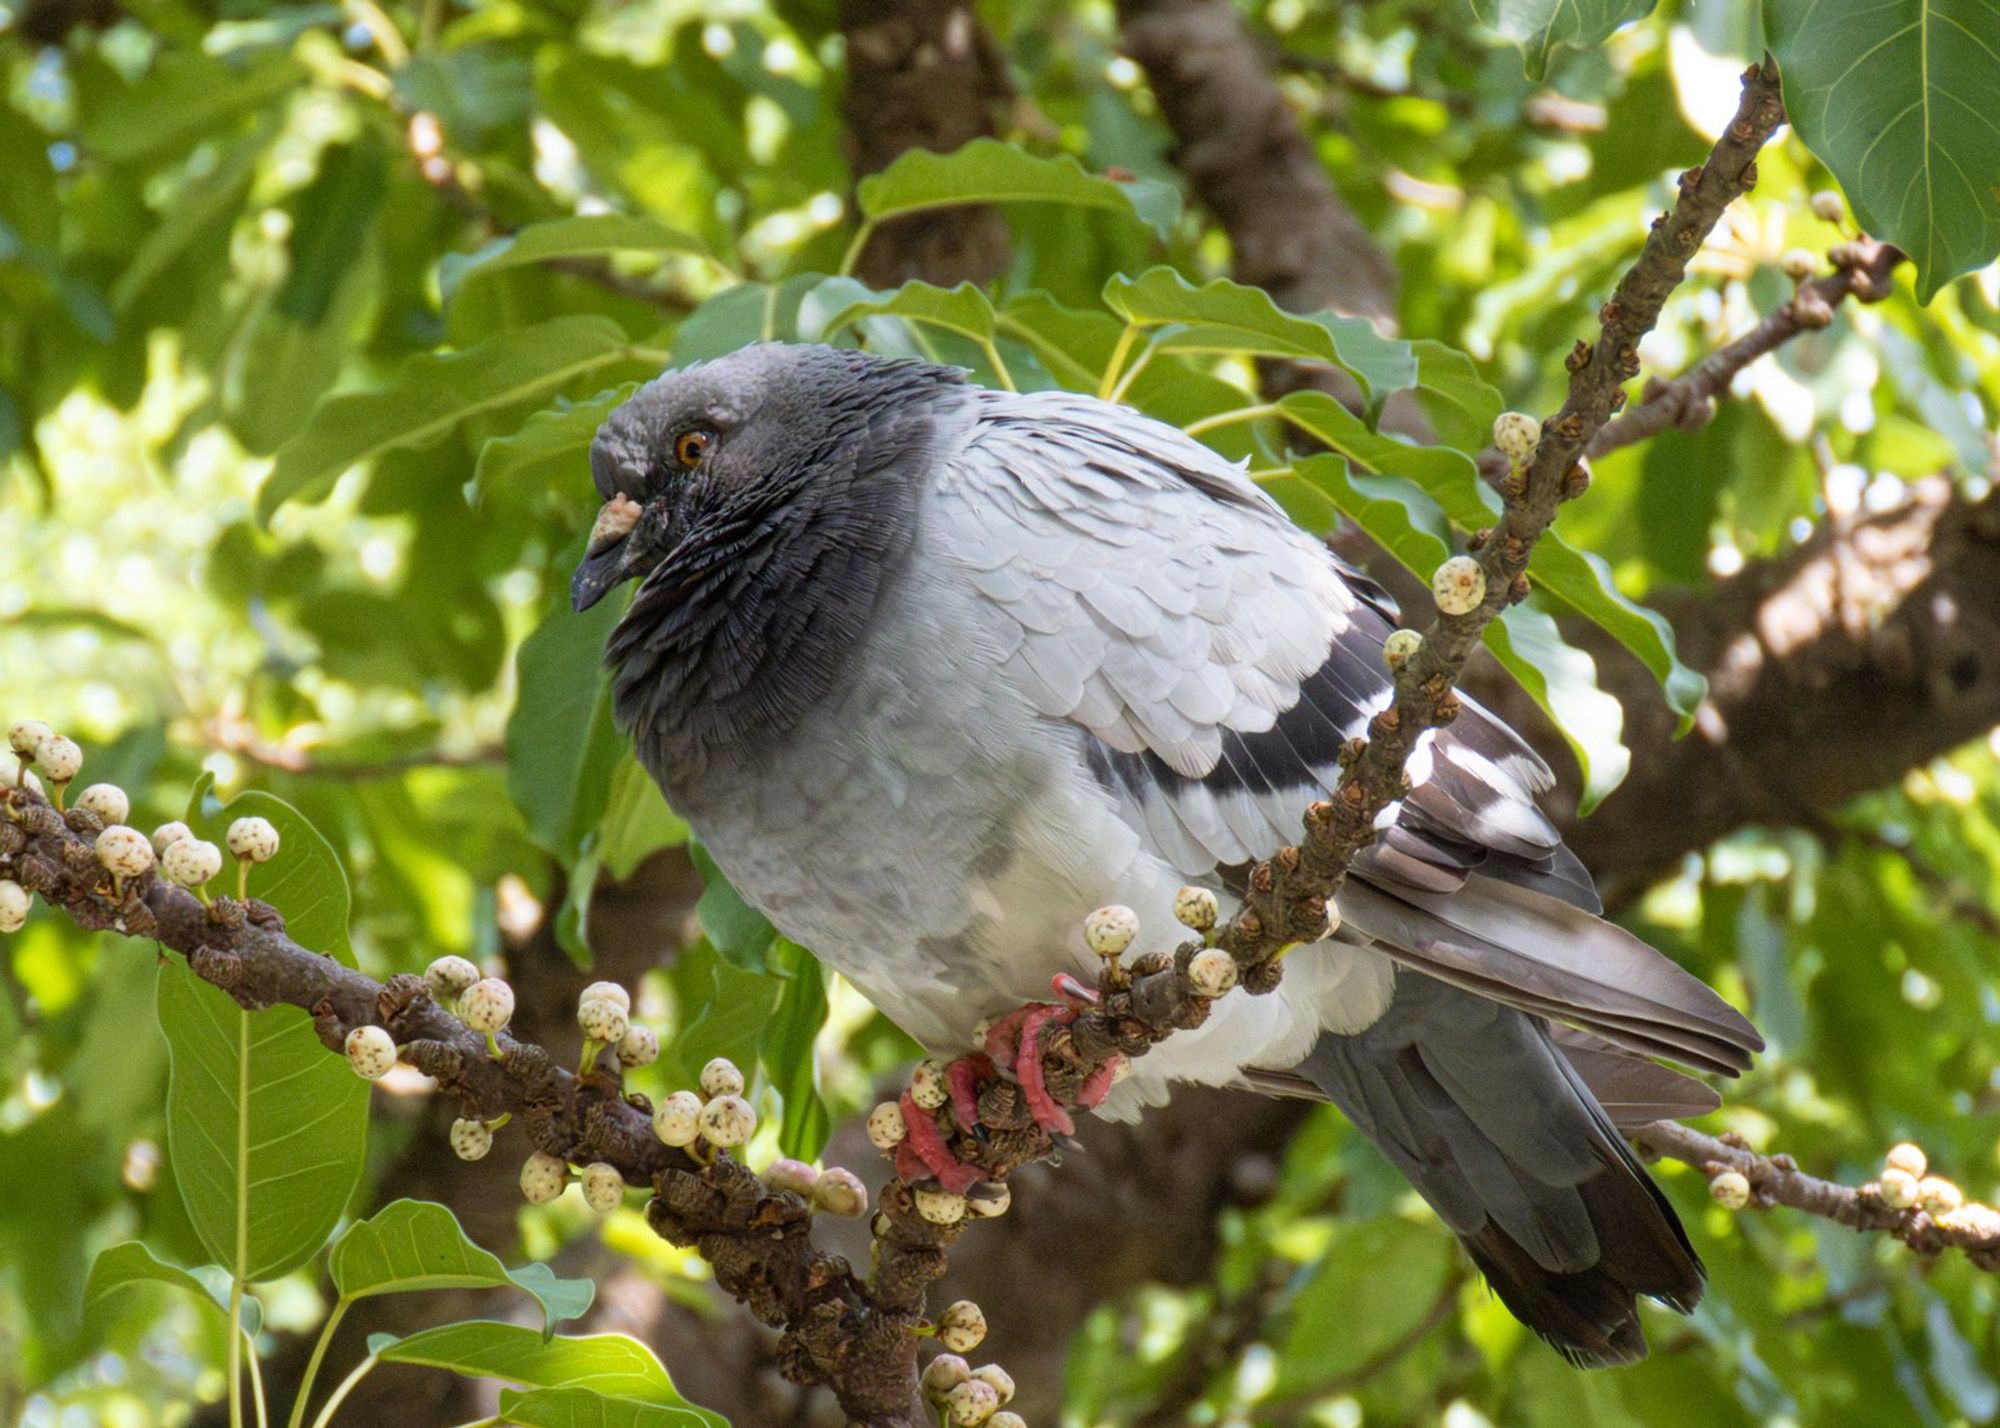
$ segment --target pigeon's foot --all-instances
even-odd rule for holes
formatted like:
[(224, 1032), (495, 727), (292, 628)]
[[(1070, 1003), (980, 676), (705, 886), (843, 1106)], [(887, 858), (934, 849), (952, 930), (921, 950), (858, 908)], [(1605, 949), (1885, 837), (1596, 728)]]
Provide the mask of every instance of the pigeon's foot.
[(937, 1111), (925, 1110), (908, 1091), (900, 1099), (908, 1136), (896, 1149), (897, 1173), (908, 1182), (935, 1179), (944, 1189), (961, 1194), (987, 1174), (971, 1157), (989, 1142), (989, 1129), (981, 1110), (981, 1095), (997, 1083), (1012, 1083), (1017, 1114), (995, 1130), (1019, 1131), (1027, 1121), (1057, 1143), (1074, 1136), (1073, 1107), (1094, 1108), (1102, 1103), (1116, 1078), (1118, 1059), (1097, 1068), (1083, 1081), (1067, 1104), (1049, 1088), (1043, 1063), (1048, 1037), (1097, 1000), (1097, 993), (1065, 974), (1052, 982), (1060, 1002), (1030, 1003), (995, 1021), (983, 1036), (983, 1048), (946, 1064), (943, 1077), (948, 1099)]

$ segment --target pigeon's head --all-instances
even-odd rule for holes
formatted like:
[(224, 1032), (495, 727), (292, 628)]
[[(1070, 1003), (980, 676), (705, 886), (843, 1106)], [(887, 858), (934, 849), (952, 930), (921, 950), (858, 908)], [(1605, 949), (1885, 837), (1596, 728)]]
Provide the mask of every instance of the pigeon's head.
[(780, 504), (865, 423), (890, 370), (906, 366), (852, 350), (815, 345), (767, 343), (664, 374), (640, 388), (608, 417), (592, 441), (591, 462), (596, 489), (604, 501), (585, 556), (572, 579), (573, 606), (582, 612), (623, 582), (647, 576), (709, 514)]

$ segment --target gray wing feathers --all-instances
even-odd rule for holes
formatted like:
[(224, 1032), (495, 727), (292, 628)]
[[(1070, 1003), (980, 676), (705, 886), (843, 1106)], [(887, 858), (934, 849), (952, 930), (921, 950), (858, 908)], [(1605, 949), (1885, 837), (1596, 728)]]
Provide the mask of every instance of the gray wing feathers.
[(1186, 437), (1121, 411), (1057, 392), (1023, 396), (989, 394), (985, 417), (931, 495), (930, 531), (989, 603), (991, 623), (1017, 680), (1045, 716), (1075, 721), (1115, 751), (1154, 753), (1179, 773), (1200, 779), (1220, 761), (1224, 730), (1265, 730), (1298, 696), (1298, 682), (1319, 665), (1355, 601), (1315, 547), (1241, 474)]
[[(1380, 647), (1391, 627), (1370, 587), (1298, 528), (1236, 468), (1170, 427), (1068, 394), (980, 394), (980, 421), (936, 481), (924, 522), (935, 553), (965, 569), (1013, 678), (1044, 716), (1075, 723), (1112, 755), (1135, 755), (1108, 780), (1158, 854), (1191, 879), (1256, 859), (1294, 834), (1303, 805), (1338, 781), (1338, 751), (1391, 697)], [(1539, 879), (1588, 906), (1595, 894), (1532, 799), (1552, 783), (1550, 771), (1520, 739), (1474, 704), (1452, 731), (1427, 736), (1411, 768), (1417, 792), (1394, 816), (1409, 836), (1378, 854), (1380, 876), (1443, 892), (1489, 856), (1516, 859), (1526, 880)]]
[(1476, 874), (1450, 896), (1405, 890), (1394, 895), (1352, 881), (1341, 902), (1349, 923), (1391, 955), (1433, 976), (1526, 1011), (1584, 1028), (1618, 1046), (1647, 1056), (1663, 1056), (1700, 1069), (1733, 1075), (1749, 1067), (1751, 1054), (1764, 1046), (1753, 1025), (1703, 983), (1633, 935), (1553, 896)]
[(1702, 1269), (1674, 1216), (1540, 1021), (1423, 976), (1404, 974), (1388, 1011), (1374, 1026), (1354, 1035), (1325, 1034), (1300, 1067), (1417, 1187), (1461, 1239), (1509, 1307), (1570, 1358), (1589, 1365), (1631, 1362), (1645, 1354), (1633, 1300), (1643, 1294), (1689, 1308), (1702, 1292)]
[(1710, 1113), (1721, 1106), (1723, 1098), (1705, 1083), (1627, 1051), (1610, 1042), (1564, 1025), (1550, 1026), (1551, 1039), (1578, 1074), (1621, 1133), (1661, 1120), (1687, 1119)]

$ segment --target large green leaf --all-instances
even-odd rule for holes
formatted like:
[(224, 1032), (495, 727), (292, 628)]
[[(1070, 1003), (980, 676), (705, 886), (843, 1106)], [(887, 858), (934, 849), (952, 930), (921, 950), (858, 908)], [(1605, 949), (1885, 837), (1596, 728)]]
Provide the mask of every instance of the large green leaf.
[(159, 965), (156, 1011), (171, 1053), (166, 1123), (169, 1154), (191, 1223), (207, 1253), (242, 1282), (272, 1279), (306, 1262), (322, 1247), (353, 1194), (363, 1169), (369, 1088), (320, 1043), (305, 1012), (285, 1005), (250, 1014), (174, 959)]
[(1904, 249), (1916, 263), (1919, 295), (1926, 301), (1950, 279), (1986, 264), (2000, 251), (2000, 124), (1995, 123), (1993, 99), (2000, 90), (2000, 20), (1990, 0), (1875, 0), (1871, 3), (1832, 3), (1828, 0), (1765, 0), (1766, 27), (1781, 68), (1788, 116), (1806, 143), (1836, 174), (1862, 227)]
[(826, 974), (809, 950), (781, 938), (771, 956), (773, 967), (785, 978), (758, 1054), (783, 1100), (783, 1119), (779, 1141), (782, 1154), (805, 1160), (815, 1159), (824, 1148), (832, 1127), (831, 1113), (821, 1092), (815, 1041), (827, 1018)]
[(1436, 1224), (1384, 1218), (1343, 1226), (1290, 1306), (1286, 1338), (1279, 1350), (1277, 1395), (1290, 1397), (1354, 1372), (1417, 1331), (1441, 1294), (1450, 1293), (1457, 1254), (1449, 1234)]
[(591, 1279), (558, 1279), (545, 1264), (533, 1263), (511, 1271), (498, 1258), (469, 1239), (448, 1207), (430, 1202), (402, 1198), (348, 1229), (331, 1248), (328, 1271), (341, 1298), (350, 1301), (377, 1295), (445, 1288), (520, 1288), (535, 1297), (542, 1307), (545, 1332), (552, 1333), (556, 1324), (586, 1312), (595, 1292)]
[(1522, 49), (1524, 68), (1530, 79), (1541, 80), (1545, 75), (1558, 47), (1593, 48), (1608, 38), (1619, 26), (1651, 13), (1657, 0), (1472, 0), (1472, 6), (1481, 21), (1516, 43)]
[(613, 773), (596, 845), (605, 868), (617, 882), (629, 878), (643, 860), (662, 848), (681, 846), (688, 840), (688, 825), (670, 810), (656, 783), (635, 758), (627, 754)]
[(776, 934), (772, 925), (761, 913), (748, 905), (698, 842), (690, 843), (690, 852), (703, 881), (703, 891), (695, 908), (700, 926), (714, 948), (729, 964), (748, 970), (763, 971)]
[(393, 448), (422, 446), (441, 438), (470, 416), (547, 396), (587, 376), (624, 363), (661, 357), (629, 343), (616, 323), (600, 315), (570, 315), (514, 330), (462, 352), (412, 356), (385, 387), (331, 396), (318, 405), (304, 427), (279, 449), (273, 471), (258, 497), (259, 518), (265, 520), (286, 500), (322, 498), (346, 469)]
[(288, 53), (268, 51), (247, 63), (224, 62), (180, 47), (163, 52), (144, 79), (129, 87), (92, 86), (100, 101), (89, 106), (82, 133), (85, 148), (95, 156), (116, 162), (145, 161), (220, 132), (235, 120), (294, 91), (304, 76)]
[(1412, 386), (1418, 377), (1418, 363), (1409, 343), (1381, 337), (1367, 320), (1320, 313), (1301, 315), (1283, 311), (1264, 290), (1218, 278), (1197, 287), (1174, 269), (1160, 265), (1133, 277), (1114, 275), (1104, 286), (1103, 301), (1129, 321), (1147, 326), (1171, 325), (1155, 341), (1159, 350), (1206, 353), (1243, 353), (1331, 363), (1351, 374), (1375, 404), (1391, 391)]
[(448, 304), (462, 285), (473, 278), (519, 266), (556, 259), (599, 256), (615, 252), (644, 251), (711, 257), (708, 248), (699, 238), (642, 215), (600, 213), (572, 215), (529, 225), (514, 233), (492, 240), (472, 254), (448, 254), (439, 263), (439, 281), (442, 297)]
[(1499, 392), (1482, 378), (1474, 362), (1466, 353), (1430, 338), (1409, 343), (1417, 361), (1416, 398), (1443, 444), (1473, 454), (1490, 443), (1493, 423), (1505, 405)]
[(992, 339), (996, 314), (984, 291), (969, 282), (947, 289), (913, 280), (891, 293), (873, 293), (848, 303), (824, 323), (822, 336), (828, 339), (845, 327), (869, 317), (892, 316), (941, 327), (980, 341)]
[(915, 212), (968, 204), (1050, 203), (1130, 213), (1165, 237), (1179, 217), (1179, 194), (1169, 185), (1153, 181), (1121, 180), (1090, 174), (1071, 156), (1040, 157), (1000, 140), (980, 138), (947, 155), (919, 148), (910, 149), (881, 172), (863, 178), (857, 188), (857, 203), (869, 225)]
[[(178, 1288), (227, 1317), (231, 1291), (228, 1273), (213, 1264), (189, 1270), (158, 1260), (146, 1245), (138, 1241), (129, 1241), (106, 1248), (94, 1261), (84, 1287), (83, 1304), (86, 1313), (96, 1308), (106, 1297), (122, 1289), (152, 1283)], [(254, 1338), (261, 1325), (261, 1304), (253, 1297), (245, 1295), (239, 1313), (242, 1332)]]
[(507, 728), (507, 775), (510, 794), (526, 819), (532, 841), (567, 865), (573, 863), (584, 841), (603, 815), (622, 744), (612, 724), (602, 663), (605, 642), (622, 611), (622, 600), (607, 599), (578, 616), (564, 602), (554, 607), (522, 645), (517, 658), (517, 697)]
[(186, 819), (201, 835), (222, 844), (228, 824), (239, 817), (256, 816), (269, 820), (280, 836), (279, 856), (250, 870), (249, 893), (277, 908), (285, 916), (288, 935), (300, 945), (325, 954), (350, 967), (357, 965), (349, 940), (348, 923), (351, 895), (345, 871), (332, 845), (303, 814), (286, 801), (260, 789), (243, 790), (225, 806), (212, 804), (206, 795), (211, 780), (206, 776), (198, 783)]
[[(206, 1251), (241, 1281), (268, 1279), (294, 1268), (320, 1249), (345, 1208), (363, 1169), (369, 1088), (320, 1043), (305, 1012), (285, 1005), (250, 1014), (175, 959), (160, 963), (155, 1005), (170, 1057), (167, 1115), (168, 1150), (190, 1219)], [(220, 810), (207, 807), (205, 775), (195, 789), (186, 821), (218, 843), (229, 820), (246, 814), (266, 817), (280, 831), (280, 854), (253, 874), (251, 892), (284, 912), (292, 940), (353, 966), (347, 931), (349, 896), (345, 875), (330, 845), (295, 808), (265, 791), (247, 791)]]
[(638, 384), (629, 381), (581, 401), (565, 402), (532, 414), (516, 431), (484, 442), (475, 467), (474, 486), (479, 499), (514, 499), (531, 492), (556, 490), (569, 497), (580, 497), (590, 490), (589, 450), (598, 427)]
[(420, 1364), (447, 1369), (469, 1377), (492, 1377), (535, 1388), (580, 1387), (602, 1395), (679, 1408), (688, 1407), (665, 1368), (647, 1347), (627, 1335), (611, 1334), (547, 1339), (527, 1326), (493, 1321), (466, 1321), (423, 1331), (379, 1348), (378, 1357), (385, 1362)]
[(604, 1395), (585, 1388), (571, 1387), (525, 1391), (503, 1390), (500, 1398), (501, 1422), (528, 1428), (701, 1428), (723, 1422), (716, 1414), (691, 1407), (676, 1407)]
[[(1674, 632), (1664, 618), (1624, 596), (1602, 559), (1577, 551), (1551, 530), (1537, 543), (1528, 567), (1536, 586), (1603, 628), (1640, 659), (1659, 682), (1668, 705), (1680, 716), (1681, 730), (1687, 729), (1707, 687), (1703, 677), (1678, 659)], [(1280, 399), (1286, 415), (1332, 450), (1365, 467), (1412, 481), (1450, 520), (1468, 531), (1496, 523), (1500, 511), (1498, 495), (1480, 480), (1470, 456), (1451, 448), (1414, 445), (1372, 430), (1337, 401), (1319, 391), (1299, 391)], [(1392, 526), (1393, 552), (1407, 564), (1409, 556), (1427, 557), (1432, 553)], [(1409, 567), (1427, 579), (1437, 562)]]
[(1630, 768), (1630, 752), (1622, 740), (1624, 709), (1617, 699), (1600, 689), (1592, 656), (1563, 639), (1555, 621), (1543, 611), (1526, 604), (1508, 607), (1484, 632), (1484, 641), (1549, 716), (1576, 755), (1584, 780), (1577, 811), (1586, 816), (1623, 781)]

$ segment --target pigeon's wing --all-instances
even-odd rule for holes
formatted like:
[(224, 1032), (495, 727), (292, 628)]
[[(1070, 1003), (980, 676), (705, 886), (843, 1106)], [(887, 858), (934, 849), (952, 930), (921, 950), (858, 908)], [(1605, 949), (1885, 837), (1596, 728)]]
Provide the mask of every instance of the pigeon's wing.
[[(1336, 787), (1339, 751), (1392, 696), (1381, 648), (1391, 625), (1374, 603), (1357, 597), (1329, 552), (1298, 529), (1242, 472), (1174, 429), (1119, 408), (1067, 394), (988, 394), (967, 442), (939, 471), (924, 518), (929, 554), (961, 568), (1014, 682), (1044, 716), (1077, 725), (1083, 761), (1156, 853), (1187, 878), (1221, 877), (1295, 837), (1304, 805)], [(1708, 988), (1630, 934), (1599, 920), (1591, 882), (1533, 800), (1553, 782), (1547, 766), (1511, 731), (1469, 701), (1457, 722), (1425, 735), (1409, 763), (1413, 793), (1385, 815), (1383, 835), (1355, 861), (1343, 936), (1372, 944), (1427, 974), (1539, 1015), (1581, 1026), (1625, 1049), (1731, 1073), (1762, 1045), (1751, 1026)]]
[[(1251, 862), (1296, 836), (1304, 806), (1336, 786), (1340, 751), (1392, 697), (1381, 645), (1392, 627), (1388, 597), (1300, 530), (1240, 470), (1176, 430), (1116, 407), (1063, 393), (988, 394), (969, 443), (938, 481), (926, 522), (932, 539), (965, 568), (1017, 684), (1044, 715), (1080, 725), (1092, 773), (1116, 796), (1157, 853), (1191, 879)], [(1469, 701), (1451, 729), (1427, 735), (1409, 764), (1415, 790), (1360, 865), (1372, 878), (1427, 891), (1449, 893), (1480, 867), (1596, 909), (1591, 882), (1533, 800), (1554, 782), (1546, 764), (1510, 730)]]

